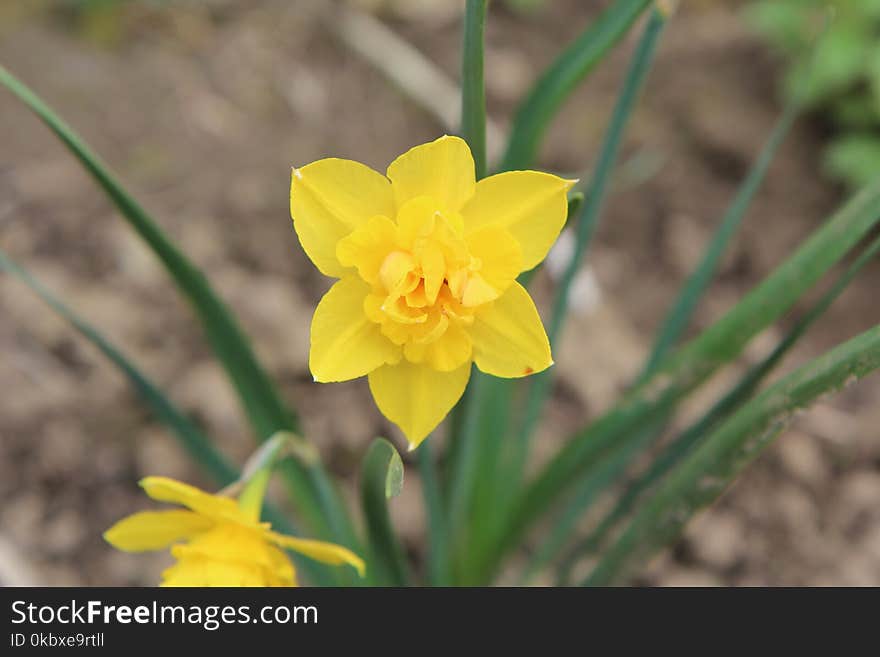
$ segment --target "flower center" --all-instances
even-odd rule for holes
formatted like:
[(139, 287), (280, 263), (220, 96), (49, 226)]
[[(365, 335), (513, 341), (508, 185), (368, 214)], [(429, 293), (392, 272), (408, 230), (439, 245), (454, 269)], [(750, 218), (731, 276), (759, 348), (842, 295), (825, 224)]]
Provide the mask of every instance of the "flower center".
[(356, 268), (361, 278), (372, 287), (364, 302), (365, 315), (380, 326), (382, 333), (395, 344), (405, 346), (405, 356), (416, 363), (423, 355), (423, 349), (446, 337), (466, 352), (470, 350), (470, 339), (462, 329), (474, 323), (474, 313), (482, 306), (496, 299), (512, 282), (521, 269), (522, 255), (518, 244), (503, 228), (488, 226), (466, 233), (462, 216), (457, 212), (447, 210), (433, 198), (421, 195), (408, 201), (398, 208), (396, 220), (376, 215), (338, 243), (337, 257), (343, 266)]
[(408, 342), (427, 345), (443, 336), (451, 323), (468, 324), (473, 323), (473, 309), (487, 300), (481, 289), (487, 285), (479, 275), (482, 265), (481, 259), (472, 256), (462, 232), (460, 215), (433, 210), (425, 216), (410, 216), (405, 211), (398, 218), (398, 237), (395, 248), (385, 255), (379, 268), (378, 285), (374, 286), (374, 295), (381, 297), (380, 308), (383, 331), (395, 342), (402, 344)]

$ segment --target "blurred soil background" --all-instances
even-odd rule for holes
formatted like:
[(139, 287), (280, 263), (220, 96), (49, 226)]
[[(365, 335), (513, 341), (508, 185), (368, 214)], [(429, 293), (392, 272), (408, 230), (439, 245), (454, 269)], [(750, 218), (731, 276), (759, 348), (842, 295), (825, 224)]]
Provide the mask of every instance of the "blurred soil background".
[[(424, 106), (396, 86), (340, 37), (338, 2), (271, 0), (112, 3), (99, 11), (77, 11), (75, 2), (4, 0), (0, 5), (0, 62), (34, 88), (97, 150), (207, 275), (241, 319), (254, 344), (336, 475), (353, 484), (360, 455), (374, 435), (398, 437), (375, 410), (364, 381), (314, 386), (307, 369), (308, 329), (313, 307), (329, 284), (305, 259), (289, 221), (289, 168), (329, 155), (356, 159), (382, 170), (398, 153), (450, 130), (439, 120), (450, 100), (439, 92)], [(781, 111), (776, 91), (780, 64), (741, 21), (742, 2), (686, 1), (664, 36), (643, 100), (628, 133), (617, 190), (607, 207), (557, 360), (558, 381), (535, 451), (545, 459), (571, 430), (607, 408), (637, 372), (657, 325)], [(168, 561), (168, 555), (126, 555), (112, 550), (99, 536), (118, 517), (149, 506), (135, 483), (146, 474), (162, 474), (209, 486), (164, 428), (150, 417), (121, 376), (18, 283), (0, 276), (0, 584), (151, 585)], [(159, 265), (54, 137), (5, 91), (0, 98), (0, 245), (124, 349), (240, 463), (254, 445), (232, 392), (203, 339), (198, 325)], [(657, 585), (880, 585), (880, 377), (872, 378), (802, 415), (714, 507), (699, 517), (674, 549), (653, 561), (635, 583)], [(717, 319), (791, 251), (842, 200), (844, 192), (819, 176), (823, 123), (811, 117), (800, 122), (782, 149), (697, 318), (699, 328)], [(608, 3), (579, 0), (548, 0), (530, 13), (496, 0), (489, 16), (486, 62), (489, 110), (501, 130), (536, 74)], [(541, 156), (542, 168), (577, 173), (590, 166), (636, 38), (637, 30), (573, 97), (555, 124)], [(459, 77), (460, 1), (363, 0), (349, 3), (419, 49), (452, 81)], [(880, 266), (872, 265), (785, 362), (787, 369), (880, 322)], [(409, 467), (403, 495), (391, 506), (408, 545), (417, 556), (424, 528), (417, 470)], [(755, 340), (739, 368), (767, 353), (788, 321)], [(725, 389), (736, 367), (699, 395), (704, 402)], [(544, 272), (536, 289), (545, 304), (552, 283)], [(406, 62), (384, 58), (391, 69)]]

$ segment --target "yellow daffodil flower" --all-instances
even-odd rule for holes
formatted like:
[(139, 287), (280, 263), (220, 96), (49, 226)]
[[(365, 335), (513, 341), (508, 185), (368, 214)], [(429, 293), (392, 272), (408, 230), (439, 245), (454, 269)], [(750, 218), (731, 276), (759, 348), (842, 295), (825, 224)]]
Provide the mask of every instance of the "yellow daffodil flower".
[(350, 564), (363, 576), (365, 568), (364, 562), (349, 550), (334, 544), (288, 536), (271, 531), (269, 523), (261, 522), (231, 498), (210, 494), (189, 485), (164, 477), (148, 477), (139, 482), (149, 497), (159, 501), (179, 504), (189, 509), (139, 512), (119, 521), (104, 534), (105, 540), (118, 549), (130, 552), (170, 549), (177, 562), (163, 572), (161, 586), (232, 586), (257, 587), (296, 586), (296, 575), (293, 565), (281, 548), (291, 549), (315, 560), (334, 565)]
[(368, 374), (370, 389), (381, 412), (401, 428), (414, 449), (441, 421), (463, 394), (474, 362), (481, 371), (503, 378), (520, 377), (544, 370), (552, 364), (550, 345), (535, 306), (527, 291), (515, 281), (517, 275), (540, 264), (563, 227), (567, 211), (567, 193), (574, 181), (535, 171), (509, 171), (475, 182), (474, 163), (466, 141), (449, 136), (412, 148), (388, 166), (387, 177), (357, 162), (335, 158), (323, 159), (292, 170), (291, 213), (296, 232), (307, 255), (323, 274), (339, 279), (323, 297), (312, 318), (309, 366), (316, 382), (346, 381)]

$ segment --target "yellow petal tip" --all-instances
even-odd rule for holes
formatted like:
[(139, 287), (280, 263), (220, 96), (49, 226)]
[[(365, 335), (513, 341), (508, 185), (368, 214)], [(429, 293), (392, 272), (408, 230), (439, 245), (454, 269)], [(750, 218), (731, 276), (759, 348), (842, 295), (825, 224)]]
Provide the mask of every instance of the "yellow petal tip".
[(298, 168), (294, 167), (292, 167), (292, 175), (296, 178), (301, 180), (303, 177), (301, 172)]

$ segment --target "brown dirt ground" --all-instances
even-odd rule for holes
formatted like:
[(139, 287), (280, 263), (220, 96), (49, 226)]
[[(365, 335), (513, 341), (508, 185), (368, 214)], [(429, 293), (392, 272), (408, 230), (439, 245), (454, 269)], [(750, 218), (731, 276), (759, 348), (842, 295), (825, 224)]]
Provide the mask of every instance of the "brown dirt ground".
[[(330, 35), (324, 22), (332, 3), (216, 0), (164, 10), (129, 4), (110, 19), (78, 23), (52, 4), (14, 1), (0, 8), (0, 60), (46, 98), (95, 147), (205, 272), (236, 311), (287, 398), (294, 400), (333, 471), (351, 482), (359, 455), (373, 436), (391, 431), (374, 409), (364, 383), (314, 386), (306, 370), (310, 311), (328, 284), (304, 259), (288, 220), (288, 167), (330, 155), (353, 158), (382, 169), (398, 152), (443, 133), (443, 128)], [(623, 154), (634, 170), (609, 205), (589, 260), (601, 294), (570, 322), (557, 358), (560, 379), (537, 445), (544, 459), (566, 433), (608, 407), (634, 374), (659, 321), (777, 116), (774, 60), (744, 26), (731, 2), (688, 2), (667, 31)], [(0, 582), (87, 585), (150, 584), (168, 557), (117, 554), (101, 541), (100, 532), (125, 513), (147, 506), (135, 484), (145, 474), (165, 474), (207, 485), (163, 428), (151, 419), (117, 372), (17, 283), (3, 276), (0, 286)], [(5, 94), (0, 96), (0, 245), (117, 342), (237, 459), (245, 459), (251, 445), (232, 393), (206, 346), (196, 324), (161, 269), (73, 160), (35, 118)], [(869, 379), (801, 417), (713, 508), (699, 517), (676, 548), (655, 560), (637, 581), (648, 584), (795, 585), (880, 585), (880, 378)], [(821, 128), (805, 120), (784, 146), (697, 319), (700, 327), (716, 319), (789, 252), (840, 200), (841, 192), (820, 178)], [(574, 36), (603, 3), (564, 0), (525, 17), (495, 4), (488, 31), (487, 73), (490, 113), (505, 126), (518, 96), (564, 42)], [(549, 136), (541, 165), (572, 172), (589, 166), (634, 41), (630, 39), (572, 99)], [(448, 2), (417, 3), (372, 1), (386, 23), (456, 77), (459, 22)], [(880, 321), (876, 264), (848, 291), (787, 361), (785, 370)], [(418, 546), (423, 530), (416, 473), (410, 469), (405, 493), (394, 505), (395, 519), (411, 545)], [(765, 354), (781, 327), (755, 340), (745, 360)], [(708, 386), (703, 402), (721, 390), (727, 377)]]

